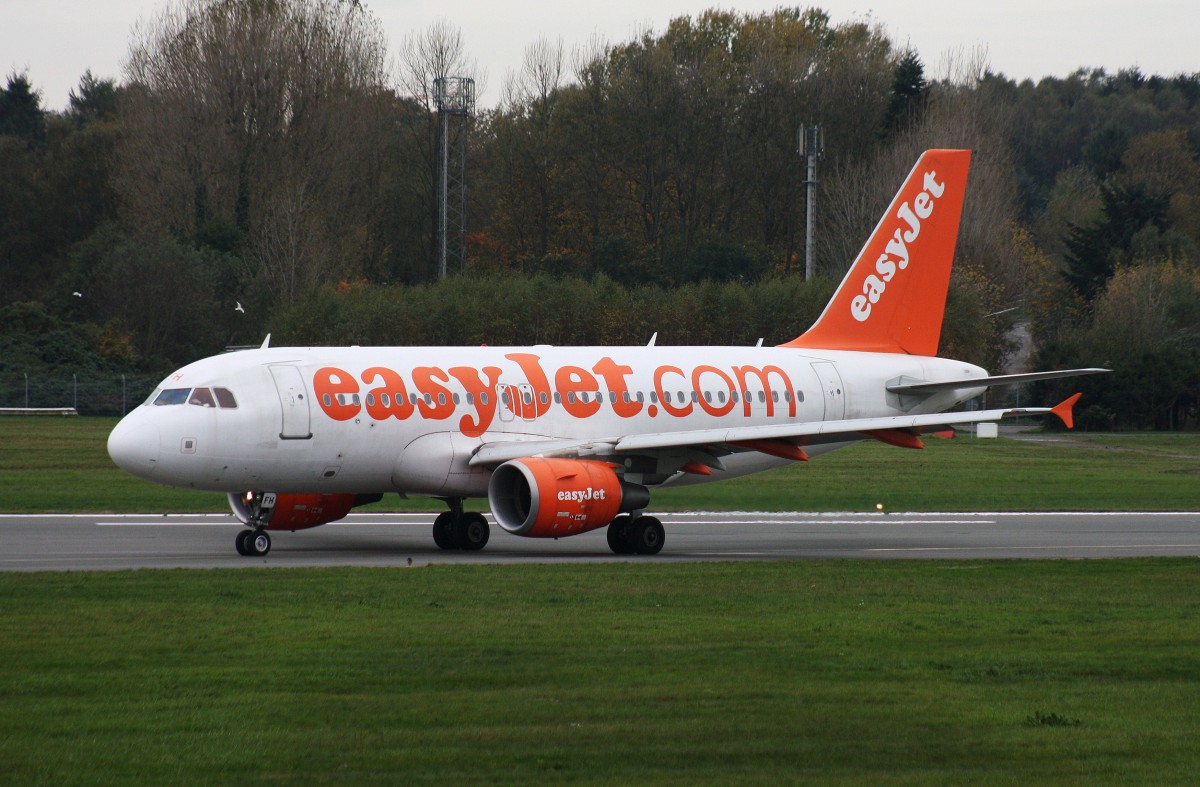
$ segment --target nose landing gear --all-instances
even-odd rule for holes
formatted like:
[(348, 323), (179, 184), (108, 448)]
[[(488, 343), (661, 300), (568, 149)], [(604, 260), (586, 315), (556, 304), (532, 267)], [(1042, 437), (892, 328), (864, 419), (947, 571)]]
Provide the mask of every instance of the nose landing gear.
[(262, 529), (247, 529), (239, 532), (235, 540), (235, 547), (239, 555), (248, 556), (265, 556), (271, 549), (271, 540), (269, 534)]
[(240, 556), (261, 557), (267, 555), (271, 548), (271, 539), (265, 528), (277, 503), (278, 498), (275, 492), (256, 492), (252, 490), (247, 492), (241, 497), (240, 506), (235, 506), (235, 513), (242, 512), (240, 516), (250, 529), (240, 531), (235, 540), (235, 548)]

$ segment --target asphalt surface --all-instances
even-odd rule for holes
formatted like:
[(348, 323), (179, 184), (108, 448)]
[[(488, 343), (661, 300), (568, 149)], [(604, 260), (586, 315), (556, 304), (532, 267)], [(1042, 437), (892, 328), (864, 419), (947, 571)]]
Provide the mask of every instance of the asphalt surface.
[(663, 552), (654, 557), (616, 556), (609, 551), (603, 529), (558, 541), (518, 538), (493, 525), (491, 540), (482, 552), (442, 551), (434, 545), (431, 534), (432, 514), (353, 514), (344, 521), (297, 533), (272, 533), (273, 547), (266, 557), (241, 557), (235, 553), (234, 538), (241, 526), (231, 515), (0, 515), (0, 571), (81, 571), (156, 568), (204, 568), (332, 566), (409, 566), (457, 563), (518, 563), (541, 562), (775, 560), (822, 559), (1095, 558), (1200, 555), (1200, 513), (912, 513), (739, 513), (660, 514), (667, 536)]

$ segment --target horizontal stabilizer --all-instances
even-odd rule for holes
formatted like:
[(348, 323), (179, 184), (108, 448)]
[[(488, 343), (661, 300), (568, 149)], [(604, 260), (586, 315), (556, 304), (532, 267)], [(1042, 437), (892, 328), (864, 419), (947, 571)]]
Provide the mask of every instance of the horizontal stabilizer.
[(1065, 378), (1110, 372), (1112, 370), (1101, 368), (1082, 368), (1084, 369), (1062, 370), (1004, 375), (946, 381), (928, 381), (887, 385), (887, 391), (899, 394), (911, 394), (932, 393), (937, 391), (1020, 384), (1041, 380)]

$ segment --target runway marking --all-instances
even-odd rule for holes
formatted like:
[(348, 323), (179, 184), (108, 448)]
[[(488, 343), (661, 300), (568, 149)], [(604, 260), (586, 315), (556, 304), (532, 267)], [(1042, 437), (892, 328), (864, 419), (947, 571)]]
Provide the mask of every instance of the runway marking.
[(1163, 549), (1167, 548), (1188, 549), (1200, 549), (1200, 543), (1194, 544), (1155, 544), (1093, 545), (1049, 545), (1027, 546), (989, 546), (967, 547), (910, 547), (880, 548), (863, 548), (864, 552), (970, 552), (993, 551), (1035, 551), (1058, 550), (1089, 550)]
[[(994, 520), (976, 519), (967, 520), (919, 519), (897, 519), (870, 521), (839, 519), (765, 519), (684, 521), (669, 519), (662, 519), (663, 525), (688, 526), (753, 525), (799, 525), (803, 526), (822, 525), (861, 525), (865, 524), (888, 525), (982, 525), (996, 524)], [(99, 521), (92, 523), (98, 527), (238, 527), (245, 525), (238, 521), (205, 522), (148, 520), (144, 521)], [(433, 524), (427, 521), (414, 522), (384, 521), (356, 521), (341, 520), (325, 525), (339, 527), (422, 527)]]
[(663, 519), (663, 524), (688, 525), (848, 525), (874, 524), (895, 525), (930, 524), (969, 524), (974, 525), (995, 524), (994, 520), (979, 519), (963, 520), (921, 519), (897, 519), (867, 521), (856, 519), (781, 519), (707, 520), (692, 522)]

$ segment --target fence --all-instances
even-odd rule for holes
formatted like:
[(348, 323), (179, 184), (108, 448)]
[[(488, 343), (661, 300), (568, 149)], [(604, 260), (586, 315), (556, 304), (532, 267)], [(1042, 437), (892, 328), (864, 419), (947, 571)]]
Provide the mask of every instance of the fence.
[(163, 375), (138, 373), (114, 374), (81, 373), (50, 375), (38, 373), (6, 373), (0, 375), (0, 408), (57, 408), (72, 407), (82, 416), (121, 416), (147, 399)]

